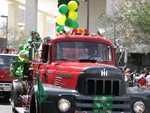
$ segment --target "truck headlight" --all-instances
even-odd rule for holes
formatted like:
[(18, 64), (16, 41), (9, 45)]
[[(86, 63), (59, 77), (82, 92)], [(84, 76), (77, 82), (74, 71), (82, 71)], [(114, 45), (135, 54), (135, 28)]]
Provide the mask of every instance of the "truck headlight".
[(141, 101), (136, 101), (133, 105), (133, 109), (135, 113), (143, 113), (145, 110), (145, 106), (143, 102)]
[(71, 102), (68, 100), (63, 98), (59, 100), (58, 103), (58, 107), (61, 112), (66, 112), (70, 109), (71, 105)]

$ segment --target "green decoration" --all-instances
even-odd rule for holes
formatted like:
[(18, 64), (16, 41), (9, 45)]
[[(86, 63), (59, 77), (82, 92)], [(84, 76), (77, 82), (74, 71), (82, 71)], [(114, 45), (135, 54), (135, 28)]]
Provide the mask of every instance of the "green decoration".
[(15, 60), (13, 62), (11, 66), (11, 70), (10, 70), (12, 74), (16, 77), (23, 78), (25, 76), (27, 76), (29, 67), (30, 65), (29, 60), (32, 60), (32, 55), (31, 57), (32, 53), (31, 55), (32, 51), (33, 48), (35, 53), (38, 49), (40, 45), (41, 41), (40, 34), (39, 36), (38, 32), (36, 32), (35, 28), (34, 31), (31, 32), (31, 36), (29, 38), (26, 42), (25, 44), (21, 44), (20, 48), (19, 49), (19, 54)]
[(68, 18), (65, 23), (65, 25), (71, 27), (72, 19)]
[(59, 12), (62, 14), (66, 15), (67, 14), (69, 10), (67, 5), (65, 4), (63, 4), (59, 6)]
[(58, 6), (60, 6), (62, 4), (69, 4), (67, 3), (71, 0), (58, 0)]
[(57, 23), (56, 31), (59, 33), (70, 32), (71, 29), (78, 28), (79, 26), (77, 21), (78, 17), (78, 12), (77, 12), (79, 4), (79, 0), (58, 0), (58, 4), (59, 12), (62, 13), (58, 15), (56, 19), (56, 25)]
[(19, 66), (16, 70), (15, 74), (18, 76), (19, 76), (23, 75), (24, 68), (21, 64), (21, 66)]
[(57, 25), (56, 30), (59, 34), (60, 33), (64, 31), (64, 26)]
[(28, 62), (29, 58), (28, 54), (29, 56), (29, 51), (25, 50), (21, 50), (19, 53), (19, 56), (18, 56), (21, 61), (24, 62)]
[(24, 46), (22, 45), (20, 45), (19, 50), (23, 50), (24, 48)]
[(72, 28), (78, 28), (79, 26), (77, 22), (77, 21), (72, 20), (71, 25)]
[(73, 20), (69, 18), (66, 20), (66, 21), (65, 25), (70, 27), (71, 28), (78, 28), (79, 26), (77, 22), (78, 21)]
[(41, 83), (39, 72), (36, 76), (36, 80), (37, 88), (36, 97), (38, 101), (40, 104), (45, 101), (48, 95), (46, 91), (44, 89), (42, 82)]
[(93, 113), (112, 113), (112, 96), (97, 96), (94, 98), (93, 109)]

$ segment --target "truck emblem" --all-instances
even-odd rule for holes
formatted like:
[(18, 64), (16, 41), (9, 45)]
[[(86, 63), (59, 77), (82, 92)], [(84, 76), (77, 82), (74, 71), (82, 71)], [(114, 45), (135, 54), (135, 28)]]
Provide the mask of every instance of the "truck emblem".
[(103, 77), (107, 77), (108, 75), (108, 71), (104, 68), (105, 69), (101, 70), (101, 76)]

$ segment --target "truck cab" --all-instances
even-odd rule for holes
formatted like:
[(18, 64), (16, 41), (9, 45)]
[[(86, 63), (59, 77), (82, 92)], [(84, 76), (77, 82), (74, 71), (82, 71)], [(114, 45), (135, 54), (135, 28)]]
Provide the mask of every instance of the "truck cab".
[[(49, 113), (53, 112), (58, 113), (80, 113), (101, 112), (108, 113), (112, 112), (125, 113), (129, 113), (131, 109), (129, 105), (129, 96), (124, 96), (126, 93), (126, 87), (123, 76), (122, 72), (116, 67), (115, 50), (111, 41), (102, 36), (98, 35), (83, 35), (69, 34), (67, 35), (60, 35), (55, 39), (48, 41), (45, 45), (44, 43), (41, 56), (43, 63), (34, 64), (34, 73), (39, 72), (42, 82), (45, 83), (44, 87), (48, 94), (48, 99), (44, 102), (46, 102), (45, 106), (51, 107), (51, 110), (45, 108), (42, 104), (38, 106), (38, 112), (43, 113)], [(67, 106), (71, 106), (68, 109), (61, 103), (66, 102)], [(105, 103), (100, 108), (97, 106), (101, 106), (102, 103)], [(35, 88), (36, 93), (38, 88)]]

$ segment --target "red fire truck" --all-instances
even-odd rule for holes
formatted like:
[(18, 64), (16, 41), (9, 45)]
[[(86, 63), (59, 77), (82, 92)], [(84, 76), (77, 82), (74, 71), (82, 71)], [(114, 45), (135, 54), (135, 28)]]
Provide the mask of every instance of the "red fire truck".
[(9, 99), (12, 86), (13, 77), (10, 75), (10, 71), (8, 70), (10, 70), (10, 66), (13, 60), (15, 59), (16, 55), (12, 54), (2, 54), (4, 53), (0, 54), (0, 96), (2, 97), (6, 97), (4, 98)]
[(40, 89), (38, 85), (35, 85), (34, 88), (32, 87), (29, 95), (27, 95), (25, 101), (28, 101), (26, 106), (21, 105), (16, 103), (21, 101), (19, 97), (24, 94), (20, 92), (19, 96), (12, 101), (13, 105), (13, 111), (25, 111), (31, 113), (149, 113), (150, 111), (149, 96), (149, 92), (140, 91), (138, 90), (134, 91), (132, 90), (128, 91), (124, 80), (123, 73), (116, 66), (115, 49), (111, 41), (102, 36), (98, 35), (93, 35), (81, 33), (76, 31), (76, 33), (59, 35), (54, 39), (48, 40), (47, 42), (43, 43), (41, 57), (41, 61), (33, 62), (33, 71), (30, 71), (34, 74), (28, 74), (34, 78), (37, 72), (40, 76), (41, 81), (42, 79), (44, 89), (43, 92), (45, 91), (47, 95), (44, 101), (40, 102), (37, 98), (37, 94)]

